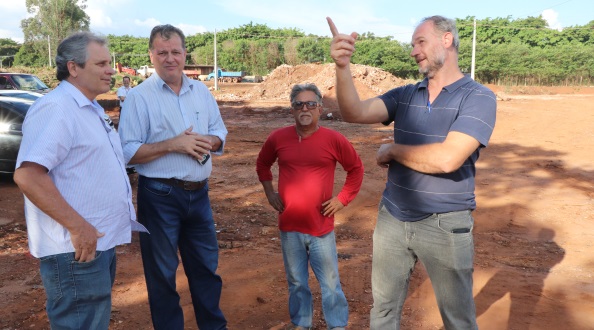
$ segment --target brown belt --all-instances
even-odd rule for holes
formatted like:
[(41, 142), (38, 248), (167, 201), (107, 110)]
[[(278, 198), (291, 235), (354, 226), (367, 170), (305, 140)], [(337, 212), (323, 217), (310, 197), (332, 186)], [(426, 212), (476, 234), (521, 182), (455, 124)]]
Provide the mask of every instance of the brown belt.
[(190, 191), (202, 189), (206, 184), (208, 179), (196, 182), (191, 181), (187, 181), (171, 178), (172, 179), (160, 178), (149, 178), (151, 179), (168, 185), (178, 187)]

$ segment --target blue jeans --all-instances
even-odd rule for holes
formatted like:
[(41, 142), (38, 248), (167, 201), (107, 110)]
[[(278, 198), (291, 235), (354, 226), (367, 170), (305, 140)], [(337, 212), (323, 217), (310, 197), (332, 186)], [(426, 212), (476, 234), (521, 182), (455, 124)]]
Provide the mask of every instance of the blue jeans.
[(109, 325), (111, 309), (111, 292), (115, 277), (116, 267), (116, 261), (115, 248), (104, 251), (97, 251), (95, 259), (89, 262), (80, 263), (74, 259), (74, 253), (67, 253), (48, 256), (40, 258), (40, 273), (47, 297), (46, 308), (51, 328), (56, 329), (108, 329)]
[(407, 294), (410, 276), (417, 260), (421, 261), (426, 269), (434, 290), (445, 329), (477, 329), (475, 307), (473, 297), (473, 261), (474, 251), (472, 232), (474, 222), (470, 210), (439, 214), (434, 214), (427, 218), (416, 222), (404, 222), (395, 218), (389, 213), (384, 205), (380, 204), (377, 222), (373, 237), (372, 286), (374, 303), (371, 312), (370, 328), (381, 330), (400, 328), (402, 308)]
[(141, 251), (152, 319), (154, 328), (168, 330), (184, 329), (184, 318), (179, 295), (176, 289), (176, 272), (179, 265), (178, 248), (188, 281), (197, 325), (202, 330), (213, 330), (226, 329), (226, 320), (219, 306), (222, 287), (221, 277), (216, 274), (218, 263), (218, 245), (208, 193), (208, 184), (199, 190), (189, 191), (141, 176), (138, 183), (138, 219), (151, 233), (140, 233)]
[(348, 304), (341, 287), (338, 270), (338, 263), (335, 239), (335, 235), (333, 231), (323, 236), (317, 237), (296, 232), (280, 232), (284, 264), (289, 288), (289, 311), (292, 324), (308, 328), (312, 326), (313, 308), (312, 295), (308, 283), (309, 274), (308, 261), (320, 285), (322, 297), (322, 309), (328, 328), (346, 327), (348, 322)]

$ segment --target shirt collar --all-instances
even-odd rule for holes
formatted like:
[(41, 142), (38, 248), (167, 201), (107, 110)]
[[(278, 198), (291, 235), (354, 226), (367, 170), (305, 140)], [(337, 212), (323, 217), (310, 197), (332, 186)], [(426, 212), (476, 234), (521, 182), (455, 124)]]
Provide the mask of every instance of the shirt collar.
[(80, 109), (87, 106), (90, 106), (97, 110), (103, 111), (103, 108), (99, 104), (96, 99), (90, 100), (77, 88), (72, 84), (66, 80), (62, 80), (58, 87), (64, 90), (64, 92), (68, 94), (73, 97)]
[[(186, 92), (192, 90), (193, 90), (193, 84), (191, 84), (190, 80), (186, 75), (182, 73), (182, 84), (179, 95), (181, 95)], [(171, 89), (161, 77), (160, 77), (156, 72), (151, 75), (151, 77), (155, 76), (155, 83), (162, 88), (165, 88), (171, 90)]]
[[(445, 90), (449, 93), (451, 93), (458, 89), (472, 80), (468, 75), (464, 75), (464, 76), (453, 83), (442, 88)], [(418, 89), (427, 89), (428, 85), (428, 78), (424, 78), (420, 83), (419, 82)]]

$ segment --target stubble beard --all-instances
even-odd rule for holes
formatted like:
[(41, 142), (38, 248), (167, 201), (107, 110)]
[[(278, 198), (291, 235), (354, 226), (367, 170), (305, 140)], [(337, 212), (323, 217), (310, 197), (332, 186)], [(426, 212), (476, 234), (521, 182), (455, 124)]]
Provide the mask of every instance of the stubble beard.
[(427, 78), (433, 78), (438, 71), (444, 66), (446, 54), (444, 49), (438, 49), (435, 53), (435, 59), (428, 59), (429, 65), (426, 67), (419, 67), (419, 73), (423, 74)]

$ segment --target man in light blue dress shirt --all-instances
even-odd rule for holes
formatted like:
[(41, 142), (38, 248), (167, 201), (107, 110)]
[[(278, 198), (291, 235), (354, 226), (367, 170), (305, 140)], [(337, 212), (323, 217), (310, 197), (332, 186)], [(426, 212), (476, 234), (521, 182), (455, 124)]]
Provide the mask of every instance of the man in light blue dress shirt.
[(95, 100), (96, 96), (110, 90), (111, 78), (114, 73), (105, 39), (86, 32), (79, 32), (65, 39), (58, 47), (56, 59), (57, 77), (61, 82), (57, 88), (35, 102), (28, 112), (23, 125), (23, 137), (13, 178), (25, 195), (25, 209), (30, 253), (40, 259), (40, 271), (47, 298), (46, 309), (52, 329), (108, 329), (111, 309), (111, 293), (116, 271), (115, 246), (131, 242), (131, 230), (144, 230), (137, 222), (132, 199), (132, 192), (126, 172), (120, 139), (104, 110)]
[(184, 318), (179, 295), (176, 289), (176, 272), (179, 265), (178, 250), (188, 279), (196, 321), (200, 330), (225, 329), (227, 322), (219, 306), (222, 284), (220, 276), (216, 274), (218, 263), (218, 245), (208, 193), (208, 179), (212, 169), (211, 154), (222, 154), (227, 131), (220, 114), (216, 101), (204, 84), (188, 78), (183, 72), (186, 57), (185, 38), (182, 31), (170, 25), (159, 25), (152, 29), (149, 41), (149, 54), (156, 73), (128, 93), (120, 119), (119, 129), (125, 160), (139, 172), (138, 196), (138, 221), (146, 226), (151, 234), (140, 234), (140, 242), (152, 320), (155, 329), (184, 329)]

